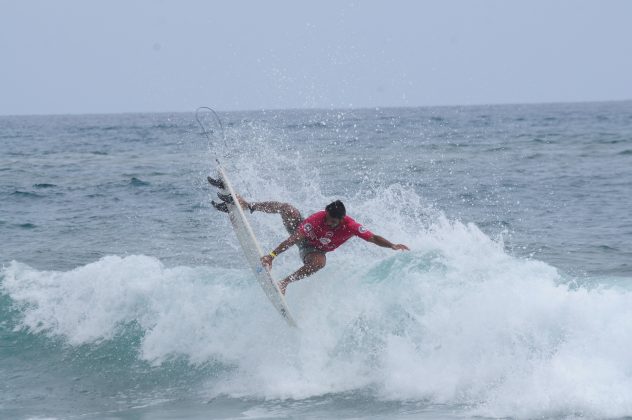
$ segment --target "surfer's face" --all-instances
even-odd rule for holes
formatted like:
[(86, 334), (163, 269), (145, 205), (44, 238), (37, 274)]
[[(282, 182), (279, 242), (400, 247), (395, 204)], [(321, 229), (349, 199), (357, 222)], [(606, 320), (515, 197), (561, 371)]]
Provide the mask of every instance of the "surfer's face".
[(326, 214), (325, 224), (330, 227), (333, 228), (337, 227), (340, 224), (341, 220), (342, 219), (335, 218), (331, 216), (328, 214)]

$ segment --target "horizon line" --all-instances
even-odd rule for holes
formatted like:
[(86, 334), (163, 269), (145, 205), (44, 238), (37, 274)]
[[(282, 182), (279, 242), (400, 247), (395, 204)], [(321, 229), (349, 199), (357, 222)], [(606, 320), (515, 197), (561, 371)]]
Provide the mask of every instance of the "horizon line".
[[(632, 98), (628, 99), (594, 100), (567, 101), (519, 102), (485, 103), (463, 104), (421, 105), (400, 105), (345, 107), (290, 107), (286, 108), (278, 107), (251, 109), (228, 109), (224, 110), (212, 107), (211, 108), (217, 112), (226, 113), (239, 113), (283, 111), (340, 111), (363, 110), (398, 109), (431, 108), (460, 108), (514, 106), (561, 105), (566, 104), (617, 103), (632, 102)], [(0, 114), (0, 117), (34, 117), (57, 116), (86, 116), (109, 115), (161, 114), (176, 114), (195, 113), (196, 109), (207, 105), (202, 104), (190, 110), (166, 111), (125, 111), (103, 112), (88, 112), (84, 113), (78, 112), (62, 113), (4, 114)]]

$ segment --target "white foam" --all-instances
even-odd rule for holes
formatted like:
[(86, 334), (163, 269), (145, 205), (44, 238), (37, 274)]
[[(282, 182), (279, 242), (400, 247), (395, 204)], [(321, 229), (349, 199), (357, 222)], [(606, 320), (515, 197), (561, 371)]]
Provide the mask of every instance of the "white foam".
[[(110, 339), (128, 323), (135, 322), (145, 331), (138, 356), (157, 364), (175, 355), (188, 357), (192, 363), (218, 361), (235, 368), (227, 377), (209, 379), (209, 394), (269, 398), (298, 398), (371, 388), (383, 399), (416, 400), (471, 406), (473, 413), (489, 416), (532, 416), (577, 413), (596, 416), (624, 416), (632, 413), (632, 329), (632, 293), (621, 289), (568, 288), (555, 269), (541, 262), (517, 259), (506, 254), (500, 244), (489, 239), (474, 226), (441, 219), (416, 235), (402, 231), (388, 234), (401, 234), (413, 249), (411, 253), (393, 253), (360, 243), (331, 255), (330, 264), (318, 275), (289, 286), (288, 300), (301, 325), (301, 330), (287, 329), (247, 271), (207, 267), (165, 267), (156, 259), (148, 256), (108, 257), (68, 272), (39, 271), (15, 262), (4, 269), (2, 288), (22, 308), (23, 328), (63, 337), (74, 345)], [(297, 263), (288, 259), (280, 271)]]

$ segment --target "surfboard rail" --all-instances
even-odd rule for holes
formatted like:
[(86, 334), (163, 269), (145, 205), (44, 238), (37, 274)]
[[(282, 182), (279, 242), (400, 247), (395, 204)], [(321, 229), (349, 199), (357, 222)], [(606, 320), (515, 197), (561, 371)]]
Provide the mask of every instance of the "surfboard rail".
[(262, 265), (260, 259), (264, 256), (263, 251), (249, 222), (246, 214), (238, 203), (237, 195), (225, 170), (219, 162), (217, 166), (220, 177), (224, 184), (223, 193), (231, 195), (234, 204), (228, 204), (229, 218), (245, 256), (259, 284), (270, 301), (280, 314), (291, 327), (298, 327), (290, 312), (284, 297), (270, 272)]

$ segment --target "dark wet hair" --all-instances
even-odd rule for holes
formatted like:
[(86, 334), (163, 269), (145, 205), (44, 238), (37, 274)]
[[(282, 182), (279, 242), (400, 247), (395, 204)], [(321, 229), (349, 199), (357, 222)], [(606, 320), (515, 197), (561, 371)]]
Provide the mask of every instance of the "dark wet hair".
[(346, 214), (346, 210), (344, 204), (339, 200), (337, 200), (327, 205), (325, 209), (328, 214), (332, 217), (338, 219), (342, 219), (344, 218)]

